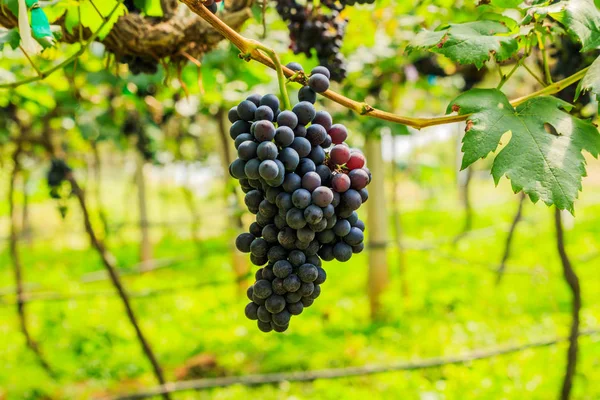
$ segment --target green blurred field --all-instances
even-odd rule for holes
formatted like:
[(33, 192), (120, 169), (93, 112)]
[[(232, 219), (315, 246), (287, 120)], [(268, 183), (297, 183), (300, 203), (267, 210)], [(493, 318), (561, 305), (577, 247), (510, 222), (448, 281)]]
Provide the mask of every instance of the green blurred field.
[[(476, 350), (567, 335), (570, 318), (570, 298), (556, 254), (551, 209), (526, 202), (524, 221), (518, 228), (504, 283), (497, 287), (495, 269), (500, 259), (503, 243), (518, 201), (505, 181), (497, 189), (484, 171), (476, 176), (471, 189), (475, 212), (474, 231), (455, 246), (451, 243), (464, 221), (451, 167), (431, 168), (419, 163), (418, 172), (403, 171), (399, 190), (401, 217), (405, 236), (408, 297), (401, 296), (397, 251), (391, 245), (388, 255), (391, 282), (384, 298), (385, 320), (376, 324), (369, 321), (366, 285), (368, 258), (365, 252), (345, 264), (334, 262), (327, 264), (328, 279), (316, 304), (294, 320), (286, 334), (262, 334), (243, 314), (246, 299), (237, 295), (231, 264), (230, 244), (232, 239), (225, 229), (227, 222), (219, 184), (212, 187), (206, 197), (198, 200), (202, 215), (201, 244), (190, 240), (189, 219), (180, 190), (153, 182), (150, 209), (154, 222), (174, 222), (152, 228), (156, 259), (171, 259), (173, 264), (142, 275), (123, 275), (128, 289), (131, 293), (179, 287), (183, 289), (133, 299), (134, 307), (171, 381), (187, 360), (201, 353), (214, 356), (216, 363), (206, 376), (292, 371), (378, 364), (464, 354)], [(14, 282), (6, 240), (0, 241), (0, 279), (3, 295), (0, 299), (0, 389), (5, 399), (86, 399), (133, 391), (156, 384), (117, 297), (110, 295), (31, 303), (27, 307), (33, 332), (50, 362), (61, 373), (61, 379), (55, 383), (44, 374), (27, 348), (20, 333), (11, 288)], [(354, 378), (250, 387), (240, 386), (174, 394), (173, 399), (456, 399), (549, 399), (557, 397), (564, 370), (567, 345), (563, 344), (459, 365), (409, 372), (394, 372)], [(38, 239), (21, 245), (26, 280), (34, 292), (75, 293), (112, 290), (106, 280), (82, 283), (82, 276), (103, 269), (96, 253), (89, 249), (75, 201), (71, 201), (68, 217), (61, 222), (53, 202), (48, 201), (41, 181), (31, 207), (31, 220)], [(567, 248), (581, 277), (584, 302), (582, 329), (600, 327), (600, 275), (597, 268), (599, 258), (600, 162), (592, 163), (574, 222), (567, 217)], [(573, 399), (599, 399), (600, 336), (583, 337)], [(136, 221), (134, 196), (126, 203), (128, 182), (114, 175), (107, 180), (103, 198), (111, 223)], [(107, 242), (125, 271), (137, 263), (137, 228), (129, 225), (110, 235)], [(2, 203), (1, 237), (7, 236), (6, 203)], [(205, 281), (213, 284), (193, 288)], [(393, 190), (388, 178), (388, 196)]]

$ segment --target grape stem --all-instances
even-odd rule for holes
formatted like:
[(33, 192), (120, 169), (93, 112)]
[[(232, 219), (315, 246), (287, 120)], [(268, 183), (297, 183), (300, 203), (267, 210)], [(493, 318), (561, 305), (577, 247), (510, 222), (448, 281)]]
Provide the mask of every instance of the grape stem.
[[(420, 118), (408, 117), (377, 109), (364, 102), (356, 101), (331, 90), (328, 90), (321, 95), (357, 113), (388, 121), (403, 124), (418, 129), (427, 127), (464, 121), (468, 119), (471, 114), (457, 115), (450, 115), (426, 118)], [(257, 51), (249, 52), (257, 42), (246, 38), (227, 25), (203, 5), (200, 0), (179, 0), (188, 6), (190, 10), (201, 17), (239, 49), (242, 54), (271, 68), (276, 69), (275, 63), (268, 57)], [(533, 98), (544, 95), (551, 95), (560, 91), (583, 78), (589, 68), (588, 67), (562, 80), (547, 86), (543, 89), (532, 93), (526, 96), (511, 101), (512, 106), (516, 106)], [(296, 72), (282, 65), (283, 74), (288, 77), (293, 77)], [(303, 84), (304, 80), (302, 76), (298, 76), (292, 81)], [(275, 53), (271, 48), (271, 52)]]
[(283, 71), (283, 68), (278, 55), (274, 50), (268, 47), (257, 41), (252, 40), (248, 40), (249, 44), (250, 51), (245, 54), (251, 58), (255, 58), (251, 55), (255, 50), (259, 50), (267, 54), (273, 63), (276, 71), (279, 85), (280, 93), (282, 98), (284, 110), (291, 110), (292, 108), (287, 91), (286, 82), (286, 78)]

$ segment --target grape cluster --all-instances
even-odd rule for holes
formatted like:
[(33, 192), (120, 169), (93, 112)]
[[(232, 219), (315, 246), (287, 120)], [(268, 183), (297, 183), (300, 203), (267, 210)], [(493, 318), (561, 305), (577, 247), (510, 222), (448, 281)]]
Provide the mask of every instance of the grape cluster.
[(50, 168), (48, 171), (46, 176), (48, 185), (50, 188), (50, 196), (55, 199), (61, 199), (61, 197), (59, 189), (63, 182), (67, 180), (67, 176), (72, 172), (72, 169), (68, 166), (64, 160), (60, 159), (52, 159)]
[(308, 57), (312, 56), (311, 50), (315, 49), (320, 64), (327, 67), (331, 72), (330, 80), (338, 81), (343, 80), (347, 73), (344, 57), (340, 52), (344, 37), (347, 23), (347, 19), (341, 17), (339, 11), (334, 10), (330, 13), (324, 13), (321, 8), (314, 8), (309, 4), (303, 5), (294, 0), (277, 1), (276, 8), (279, 14), (288, 24), (291, 42), (290, 47), (295, 54), (303, 53)]
[[(235, 142), (238, 158), (229, 166), (230, 174), (238, 180), (245, 194), (245, 204), (257, 219), (249, 226), (249, 232), (240, 234), (235, 241), (237, 249), (249, 254), (253, 264), (263, 267), (256, 272), (256, 282), (248, 290), (249, 303), (245, 310), (247, 318), (258, 321), (259, 330), (282, 332), (287, 329), (292, 315), (298, 315), (320, 295), (326, 276), (321, 260), (349, 261), (353, 253), (359, 253), (365, 248), (363, 243), (365, 224), (360, 220), (356, 211), (368, 198), (367, 186), (371, 179), (370, 171), (365, 167), (365, 158), (359, 151), (350, 149), (344, 142), (349, 134), (344, 125), (334, 124), (330, 113), (315, 110), (316, 93), (323, 92), (329, 87), (329, 71), (323, 67), (316, 67), (311, 73), (308, 84), (300, 90), (298, 103), (290, 110), (280, 111), (278, 98), (272, 94), (250, 96), (229, 111), (230, 135)], [(295, 70), (302, 70), (300, 65), (292, 63), (287, 66)]]

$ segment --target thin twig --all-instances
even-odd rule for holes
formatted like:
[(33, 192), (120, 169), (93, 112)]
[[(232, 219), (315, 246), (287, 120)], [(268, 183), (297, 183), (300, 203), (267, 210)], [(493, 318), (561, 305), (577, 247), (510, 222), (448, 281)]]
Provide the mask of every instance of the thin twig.
[(20, 142), (13, 155), (14, 167), (11, 175), (8, 196), (8, 200), (10, 215), (10, 224), (11, 228), (10, 235), (10, 255), (12, 259), (16, 286), (16, 305), (21, 329), (27, 345), (34, 354), (41, 367), (45, 370), (47, 374), (53, 378), (58, 376), (46, 360), (40, 349), (39, 345), (32, 337), (28, 326), (25, 306), (26, 302), (24, 295), (24, 288), (22, 266), (18, 246), (18, 236), (17, 219), (15, 203), (16, 180), (21, 169), (20, 166), (19, 157), (22, 151), (21, 143)]
[(33, 61), (25, 50), (20, 44), (19, 47), (22, 52), (23, 53), (30, 64), (34, 69), (38, 75), (39, 76), (43, 75), (42, 74), (41, 70), (37, 67)]
[(35, 77), (26, 78), (22, 80), (9, 83), (4, 83), (0, 84), (0, 89), (11, 89), (27, 84), (43, 80), (55, 72), (63, 69), (77, 58), (81, 56), (92, 42), (96, 39), (107, 24), (110, 19), (120, 7), (121, 3), (120, 1), (111, 11), (104, 22), (100, 26), (96, 32), (82, 45), (81, 45), (79, 50), (62, 62), (44, 71), (41, 71), (39, 75)]
[(528, 67), (526, 63), (523, 64), (524, 67), (527, 71), (542, 87), (546, 87), (547, 85), (543, 80), (543, 79), (538, 76), (535, 72)]
[(569, 337), (569, 348), (568, 348), (566, 369), (561, 391), (561, 400), (569, 400), (577, 365), (579, 328), (580, 322), (580, 313), (582, 305), (582, 299), (579, 279), (574, 269), (566, 252), (564, 240), (564, 234), (561, 216), (561, 211), (555, 207), (554, 214), (554, 218), (556, 230), (556, 239), (557, 249), (560, 257), (564, 278), (572, 293), (572, 307), (571, 311), (572, 319)]
[[(471, 114), (446, 116), (427, 118), (415, 118), (403, 116), (377, 109), (364, 102), (359, 102), (339, 94), (331, 90), (328, 90), (321, 95), (345, 107), (362, 115), (366, 115), (376, 118), (406, 125), (418, 129), (432, 126), (464, 121), (468, 119)], [(252, 47), (252, 43), (257, 43), (242, 36), (209, 11), (199, 0), (180, 0), (192, 11), (201, 17), (238, 48), (242, 54), (247, 54)], [(552, 85), (523, 97), (511, 101), (512, 106), (516, 106), (530, 99), (544, 95), (550, 95), (558, 92), (578, 81), (584, 77), (589, 67), (588, 67)], [(258, 51), (252, 51), (249, 57), (273, 69), (276, 67), (271, 59), (265, 56)], [(284, 66), (283, 71), (286, 76), (291, 77), (296, 72)], [(294, 82), (305, 84), (305, 77), (299, 76)]]
[[(289, 110), (292, 108), (287, 91), (286, 83), (286, 79), (283, 70), (278, 54), (273, 50), (265, 46), (258, 42), (253, 41), (251, 47), (251, 48), (255, 48), (264, 52), (268, 55), (274, 64), (277, 75), (279, 87), (283, 102), (283, 110)], [(248, 53), (248, 55), (251, 55), (252, 51), (251, 49)]]
[(522, 218), (522, 212), (526, 196), (524, 192), (521, 192), (518, 206), (517, 211), (512, 221), (510, 229), (508, 234), (506, 238), (504, 250), (502, 259), (500, 265), (497, 270), (497, 274), (496, 285), (500, 284), (506, 268), (506, 263), (509, 259), (512, 246), (512, 243), (516, 227)]
[[(457, 365), (524, 351), (535, 348), (540, 348), (552, 346), (567, 341), (567, 338), (559, 337), (551, 339), (541, 340), (520, 345), (505, 346), (494, 349), (478, 350), (459, 356), (440, 357), (408, 362), (403, 361), (382, 365), (371, 365), (320, 370), (279, 373), (201, 379), (181, 382), (174, 382), (135, 393), (105, 398), (112, 400), (137, 400), (159, 395), (163, 393), (171, 393), (195, 390), (226, 387), (235, 385), (254, 386), (269, 384), (275, 384), (283, 382), (309, 382), (321, 379), (335, 379), (399, 371), (410, 371), (441, 367), (449, 365)], [(582, 331), (579, 336), (587, 336), (599, 334), (600, 329)]]
[(465, 172), (465, 179), (461, 186), (461, 199), (463, 203), (464, 213), (464, 222), (462, 231), (454, 238), (453, 244), (457, 244), (461, 240), (472, 230), (473, 220), (473, 208), (471, 204), (470, 189), (470, 185), (472, 181), (473, 173), (473, 167), (468, 167)]

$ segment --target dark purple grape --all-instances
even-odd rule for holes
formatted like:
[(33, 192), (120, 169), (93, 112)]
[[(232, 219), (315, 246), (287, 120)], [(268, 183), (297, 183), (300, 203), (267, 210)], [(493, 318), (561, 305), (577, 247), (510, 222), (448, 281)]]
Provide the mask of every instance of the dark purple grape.
[[(311, 196), (312, 198), (312, 202), (316, 205), (320, 207), (325, 207), (329, 206), (332, 202), (334, 196), (332, 191), (328, 187), (322, 186), (317, 186), (313, 191)], [(319, 178), (319, 185), (320, 183), (320, 176)], [(319, 175), (315, 173), (317, 176)]]
[(275, 160), (279, 154), (277, 147), (273, 142), (263, 142), (258, 145), (257, 154), (258, 158), (262, 161), (267, 160)]
[(308, 83), (310, 88), (314, 91), (318, 93), (322, 93), (328, 90), (330, 85), (330, 82), (327, 76), (319, 73), (311, 74)]
[(274, 179), (278, 176), (279, 172), (279, 169), (277, 164), (272, 160), (265, 160), (260, 164), (259, 171), (261, 177), (266, 180), (270, 180)]
[(302, 242), (309, 243), (315, 238), (315, 232), (313, 232), (310, 228), (306, 227), (297, 230), (297, 232), (296, 232), (298, 240)]
[(273, 294), (273, 295), (266, 299), (265, 306), (266, 310), (271, 313), (275, 314), (280, 312), (284, 310), (286, 306), (286, 302), (285, 298), (279, 295), (277, 295)]
[(278, 313), (274, 314), (273, 315), (273, 324), (283, 327), (287, 326), (288, 325), (290, 321), (291, 315), (287, 310), (284, 310)]
[(254, 125), (254, 131), (253, 133), (255, 138), (260, 142), (271, 141), (275, 136), (276, 130), (272, 122), (266, 120), (257, 121)]
[(324, 141), (327, 136), (327, 132), (323, 126), (317, 124), (313, 124), (307, 128), (307, 133), (306, 137), (313, 146), (318, 146)]
[(254, 138), (251, 134), (247, 133), (243, 133), (243, 134), (238, 135), (236, 139), (235, 138), (234, 146), (237, 150), (241, 144), (242, 143), (246, 141), (252, 141), (255, 139)]
[(287, 126), (281, 126), (275, 130), (275, 143), (282, 148), (290, 146), (292, 144), (295, 137), (293, 130)]
[(292, 111), (296, 114), (298, 118), (299, 124), (304, 125), (308, 124), (315, 117), (316, 113), (314, 106), (310, 102), (306, 101), (301, 101), (294, 106)]
[(270, 107), (266, 106), (261, 106), (256, 109), (256, 110), (254, 114), (254, 118), (256, 121), (265, 120), (269, 121), (273, 121), (274, 117), (274, 112)]
[(340, 124), (334, 124), (328, 131), (328, 133), (331, 137), (333, 143), (337, 145), (341, 144), (342, 143), (346, 140), (348, 136), (348, 132), (346, 127), (344, 125)]
[(239, 114), (237, 112), (237, 107), (233, 107), (229, 110), (228, 114), (228, 118), (229, 120), (232, 124), (239, 120), (240, 120)]
[(347, 236), (350, 231), (352, 227), (349, 221), (345, 219), (339, 219), (333, 228), (333, 231), (337, 236), (342, 237)]
[(303, 282), (301, 286), (297, 292), (303, 296), (310, 296), (314, 291), (314, 287), (315, 287), (313, 282)]
[(300, 229), (306, 226), (306, 222), (304, 218), (303, 210), (297, 208), (293, 208), (287, 212), (286, 217), (286, 221), (289, 227), (293, 229)]
[(265, 299), (269, 297), (272, 293), (272, 289), (271, 282), (270, 282), (266, 280), (262, 279), (257, 281), (254, 285), (254, 289), (253, 296), (258, 298), (261, 299)]
[(305, 86), (300, 89), (298, 93), (298, 100), (301, 102), (308, 102), (312, 104), (316, 103), (317, 96), (316, 92), (309, 87), (310, 86)]
[(292, 129), (292, 130), (297, 127), (298, 123), (298, 119), (296, 115), (296, 114), (291, 111), (287, 110), (284, 110), (279, 114), (277, 118), (277, 122), (279, 127), (288, 127)]
[(286, 63), (286, 67), (294, 71), (303, 71), (303, 67), (299, 63), (295, 62), (291, 62), (287, 64)]
[(275, 263), (273, 267), (273, 271), (276, 277), (283, 279), (290, 275), (292, 273), (293, 269), (292, 265), (289, 261), (285, 260), (280, 260)]
[(313, 172), (316, 171), (316, 166), (315, 164), (311, 159), (307, 158), (302, 158), (300, 161), (296, 171), (298, 175), (302, 176), (302, 177), (309, 172)]
[(351, 258), (352, 254), (352, 247), (347, 244), (342, 242), (339, 242), (334, 245), (333, 250), (333, 254), (336, 259), (337, 260), (341, 262), (345, 262), (349, 260)]
[(255, 238), (255, 236), (250, 233), (241, 233), (236, 239), (236, 248), (240, 251), (244, 253), (250, 253), (250, 246), (252, 242)]
[(302, 158), (307, 157), (311, 151), (312, 147), (310, 143), (306, 138), (300, 137), (295, 137), (290, 147), (297, 151), (298, 155)]
[(319, 146), (317, 146), (312, 148), (311, 152), (309, 153), (308, 158), (312, 160), (315, 164), (316, 165), (322, 165), (326, 158), (326, 154), (323, 148)]
[(283, 189), (288, 193), (292, 193), (296, 190), (300, 188), (301, 188), (301, 177), (298, 175), (294, 173), (288, 173), (290, 174), (286, 174), (283, 184)]
[(320, 222), (323, 218), (323, 212), (321, 208), (316, 205), (312, 204), (307, 207), (304, 211), (304, 217), (306, 221), (310, 224), (316, 224)]
[(257, 320), (258, 318), (258, 311), (259, 307), (256, 303), (252, 302), (248, 303), (245, 309), (245, 314), (248, 319), (253, 320)]
[(318, 241), (324, 244), (328, 244), (332, 243), (336, 240), (336, 236), (332, 229), (326, 229), (316, 234), (316, 237)]
[(302, 251), (298, 250), (294, 250), (290, 252), (288, 259), (292, 266), (297, 267), (298, 267), (306, 262), (306, 257), (304, 253)]
[(245, 166), (246, 162), (245, 161), (240, 159), (235, 159), (230, 166), (230, 173), (233, 177), (237, 179), (241, 179), (246, 178), (245, 171)]
[[(272, 324), (268, 322), (263, 322), (259, 320), (258, 322), (257, 320), (257, 325), (260, 331), (267, 333), (272, 331), (273, 329)], [(215, 5), (216, 7), (216, 4)]]
[(241, 143), (239, 147), (238, 148), (238, 157), (243, 160), (246, 161), (256, 157), (257, 153), (258, 144), (256, 142), (252, 141), (246, 141), (242, 143)]
[(272, 94), (267, 94), (262, 97), (260, 101), (260, 105), (263, 106), (261, 105), (269, 106), (273, 111), (275, 113), (278, 111), (280, 103), (278, 97)]
[(306, 172), (302, 177), (302, 187), (310, 192), (312, 192), (318, 188), (319, 188), (321, 184), (321, 180), (319, 175), (315, 172), (310, 171), (312, 172)]
[[(299, 277), (295, 274), (292, 274), (287, 277), (284, 280), (283, 284), (285, 289), (289, 292), (296, 292), (300, 287), (302, 282), (301, 281)], [(256, 286), (255, 288), (255, 293), (256, 291)]]
[(354, 246), (358, 245), (363, 242), (364, 238), (364, 234), (363, 233), (359, 228), (353, 227), (348, 234), (344, 237), (344, 241), (350, 246)]
[(334, 191), (338, 193), (343, 193), (350, 189), (351, 183), (350, 179), (347, 174), (340, 173), (338, 173), (333, 176), (332, 181), (332, 187)]
[(295, 190), (292, 196), (292, 201), (295, 207), (299, 209), (303, 209), (309, 206), (311, 202), (311, 193), (307, 190), (302, 188)]
[(295, 303), (290, 303), (287, 305), (287, 309), (291, 315), (299, 315), (303, 312), (304, 306), (301, 301), (299, 301)]
[(323, 66), (318, 66), (314, 68), (313, 68), (311, 72), (311, 75), (317, 74), (321, 74), (325, 76), (326, 76), (327, 80), (331, 78), (331, 75), (329, 69)]
[[(257, 314), (258, 320), (266, 323), (271, 322), (272, 318), (272, 314), (267, 310), (266, 305), (268, 299), (265, 301), (265, 305), (262, 305), (258, 307)], [(272, 296), (268, 297), (271, 298)]]
[(288, 253), (288, 251), (283, 247), (278, 245), (274, 245), (276, 246), (271, 247), (268, 252), (267, 255), (268, 261), (271, 263), (275, 263), (278, 261), (287, 259)]
[(255, 93), (250, 95), (245, 99), (255, 104), (255, 105), (257, 108), (260, 104), (261, 95), (257, 93)]
[(235, 140), (238, 136), (244, 133), (250, 133), (250, 130), (251, 126), (248, 122), (241, 120), (237, 120), (239, 121), (234, 122), (232, 126), (230, 128), (230, 134), (231, 138)]
[(362, 204), (362, 197), (357, 191), (353, 189), (349, 189), (349, 190), (342, 194), (341, 203), (344, 206), (353, 210), (358, 210)]
[(243, 100), (237, 107), (237, 112), (240, 118), (247, 121), (251, 121), (254, 120), (255, 113), (257, 109), (257, 108), (256, 104), (251, 101), (247, 100)]

